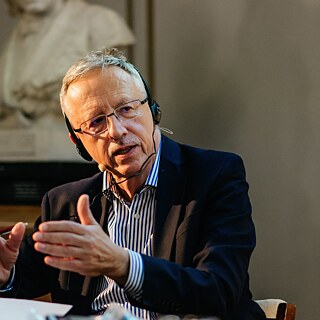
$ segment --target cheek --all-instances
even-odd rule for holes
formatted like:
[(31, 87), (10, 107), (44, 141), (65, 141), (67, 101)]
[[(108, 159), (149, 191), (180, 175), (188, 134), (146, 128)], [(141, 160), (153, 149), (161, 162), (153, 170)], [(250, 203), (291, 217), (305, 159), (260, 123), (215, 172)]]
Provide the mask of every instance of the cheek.
[(154, 132), (153, 126), (149, 126), (141, 125), (139, 126), (138, 126), (134, 133), (139, 139), (141, 142), (142, 147), (144, 151), (148, 151), (153, 150), (153, 130)]
[(102, 139), (98, 139), (97, 141), (91, 142), (84, 142), (85, 145), (88, 151), (94, 160), (98, 163), (103, 163), (110, 162), (110, 160), (108, 154), (108, 147), (107, 142)]
[(139, 137), (144, 144), (150, 144), (150, 140), (151, 142), (154, 130), (154, 123), (150, 112), (148, 115), (140, 118), (137, 118), (137, 120), (134, 124), (134, 131), (133, 133)]

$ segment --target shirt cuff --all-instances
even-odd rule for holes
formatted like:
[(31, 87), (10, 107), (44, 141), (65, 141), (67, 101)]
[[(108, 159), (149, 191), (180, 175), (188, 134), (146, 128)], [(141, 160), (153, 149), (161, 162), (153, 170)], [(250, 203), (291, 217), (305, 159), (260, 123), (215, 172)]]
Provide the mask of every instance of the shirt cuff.
[(0, 288), (0, 293), (8, 292), (8, 291), (12, 290), (13, 286), (13, 284), (15, 276), (15, 265), (14, 265), (11, 271), (11, 273), (8, 281), (7, 282), (6, 286), (2, 288)]
[(127, 281), (124, 287), (126, 294), (138, 301), (141, 301), (143, 291), (142, 289), (144, 278), (144, 268), (142, 258), (140, 254), (130, 250), (128, 250), (129, 255), (130, 263), (129, 273)]

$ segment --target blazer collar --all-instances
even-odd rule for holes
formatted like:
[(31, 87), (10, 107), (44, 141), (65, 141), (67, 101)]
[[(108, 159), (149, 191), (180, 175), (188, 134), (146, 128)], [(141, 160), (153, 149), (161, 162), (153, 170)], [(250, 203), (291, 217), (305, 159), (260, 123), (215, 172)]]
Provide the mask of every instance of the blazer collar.
[(159, 171), (158, 183), (156, 195), (156, 202), (157, 200), (156, 211), (154, 221), (153, 246), (153, 255), (170, 260), (171, 251), (180, 215), (182, 200), (182, 198), (185, 192), (186, 178), (184, 166), (184, 161), (179, 144), (165, 136), (162, 136), (162, 146)]

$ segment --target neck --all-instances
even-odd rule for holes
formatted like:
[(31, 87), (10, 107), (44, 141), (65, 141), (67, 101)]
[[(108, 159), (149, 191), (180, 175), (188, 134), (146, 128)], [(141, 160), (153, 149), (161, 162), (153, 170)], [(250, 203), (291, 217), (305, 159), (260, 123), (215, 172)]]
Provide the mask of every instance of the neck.
[(121, 196), (125, 201), (127, 201), (131, 202), (135, 194), (139, 193), (140, 191), (143, 187), (150, 171), (152, 165), (154, 161), (150, 164), (150, 168), (149, 170), (149, 166), (144, 169), (139, 176), (133, 177), (124, 182), (117, 185), (117, 189)]

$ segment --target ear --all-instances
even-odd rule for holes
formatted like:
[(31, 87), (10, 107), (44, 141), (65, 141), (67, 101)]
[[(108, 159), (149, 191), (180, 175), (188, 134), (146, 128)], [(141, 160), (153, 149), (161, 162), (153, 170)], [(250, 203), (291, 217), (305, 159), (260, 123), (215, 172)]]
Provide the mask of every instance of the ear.
[(72, 143), (76, 145), (77, 144), (73, 136), (69, 133), (69, 137), (72, 142)]

